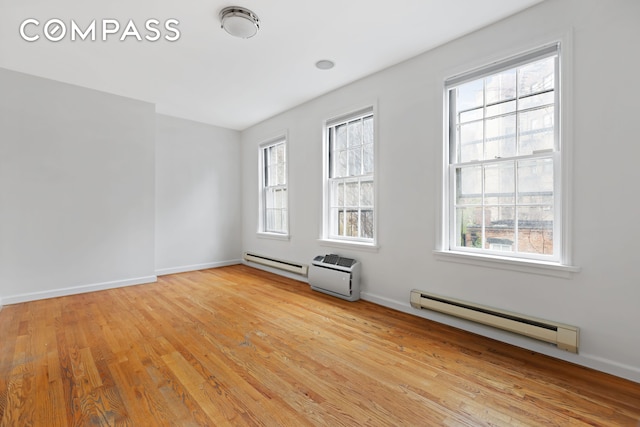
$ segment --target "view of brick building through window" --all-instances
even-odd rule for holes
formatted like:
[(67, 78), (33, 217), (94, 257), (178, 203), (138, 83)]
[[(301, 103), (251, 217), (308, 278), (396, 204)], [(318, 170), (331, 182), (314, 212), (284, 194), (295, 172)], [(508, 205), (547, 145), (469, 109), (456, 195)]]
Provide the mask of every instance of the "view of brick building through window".
[[(543, 254), (553, 254), (553, 225), (551, 221), (520, 221), (518, 229), (518, 251), (521, 252)], [(484, 226), (486, 239), (484, 249), (503, 251), (513, 251), (514, 241), (513, 222), (502, 223), (499, 221), (492, 223), (490, 222)], [(482, 225), (471, 225), (464, 228), (461, 236), (462, 242), (462, 246), (469, 247), (481, 247)]]

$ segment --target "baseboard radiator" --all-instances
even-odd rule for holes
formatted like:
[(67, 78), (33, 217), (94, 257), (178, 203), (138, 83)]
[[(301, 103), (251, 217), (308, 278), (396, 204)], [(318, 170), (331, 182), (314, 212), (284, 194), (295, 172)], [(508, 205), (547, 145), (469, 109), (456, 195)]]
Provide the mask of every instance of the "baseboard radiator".
[(517, 314), (468, 302), (444, 297), (416, 290), (411, 290), (411, 306), (418, 309), (426, 309), (435, 311), (516, 333), (543, 341), (555, 344), (559, 348), (574, 353), (578, 352), (579, 329), (576, 327)]
[(308, 272), (308, 265), (304, 264), (300, 264), (288, 261), (282, 260), (253, 253), (245, 252), (243, 257), (245, 261), (251, 262), (263, 265), (306, 276)]

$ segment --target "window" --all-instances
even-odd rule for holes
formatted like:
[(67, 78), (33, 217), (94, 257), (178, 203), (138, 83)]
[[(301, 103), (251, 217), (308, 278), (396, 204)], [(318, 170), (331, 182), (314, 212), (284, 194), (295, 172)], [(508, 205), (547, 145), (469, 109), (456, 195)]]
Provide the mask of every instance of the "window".
[(559, 45), (555, 44), (445, 81), (448, 116), (446, 149), (448, 159), (445, 191), (447, 202), (445, 221), (445, 250), (559, 263), (561, 251), (561, 148), (559, 137)]
[(266, 233), (288, 234), (288, 210), (287, 165), (286, 140), (283, 138), (264, 144), (260, 147), (261, 171), (260, 231)]
[(325, 237), (331, 239), (372, 244), (375, 240), (374, 195), (374, 123), (373, 108), (355, 114), (328, 122), (326, 126), (326, 140), (328, 166), (325, 219)]

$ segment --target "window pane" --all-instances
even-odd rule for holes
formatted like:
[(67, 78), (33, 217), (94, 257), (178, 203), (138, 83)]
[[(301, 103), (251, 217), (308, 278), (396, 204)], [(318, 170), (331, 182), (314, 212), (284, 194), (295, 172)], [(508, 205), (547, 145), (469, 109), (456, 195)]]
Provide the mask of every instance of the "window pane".
[(361, 217), (362, 237), (367, 238), (373, 238), (374, 223), (373, 212), (372, 210), (361, 210)]
[(374, 169), (374, 148), (372, 144), (368, 144), (364, 146), (363, 161), (363, 169), (362, 173), (366, 175), (373, 173)]
[(336, 126), (335, 131), (335, 145), (334, 150), (341, 150), (346, 149), (347, 145), (347, 141), (346, 124), (344, 125)]
[(555, 73), (555, 57), (550, 57), (521, 67), (518, 71), (518, 96), (522, 97), (533, 93), (537, 93), (552, 89), (554, 89), (555, 83), (554, 75)]
[(334, 154), (335, 161), (335, 165), (333, 177), (338, 178), (347, 176), (347, 151), (339, 151)]
[(513, 162), (494, 164), (485, 167), (485, 194), (484, 203), (493, 205), (496, 204), (509, 204), (514, 205), (515, 201), (515, 171)]
[(458, 160), (460, 162), (465, 162), (483, 159), (483, 122), (474, 122), (472, 123), (460, 125), (459, 129)]
[(338, 218), (337, 216), (338, 224), (338, 235), (340, 236), (344, 236), (345, 234), (344, 219), (345, 221), (345, 212), (343, 209), (339, 209), (341, 210), (338, 210)]
[(483, 96), (483, 79), (478, 80), (467, 83), (457, 88), (456, 90), (457, 100), (456, 98), (457, 113), (483, 106), (484, 105)]
[(515, 99), (516, 93), (516, 69), (512, 69), (488, 77), (485, 79), (486, 91), (486, 101), (487, 105), (493, 104), (507, 100)]
[(482, 168), (479, 166), (471, 166), (473, 167), (457, 168), (456, 173), (456, 205), (481, 204), (482, 202)]
[(359, 120), (348, 123), (348, 146), (353, 147), (362, 145), (362, 122)]
[(346, 218), (346, 226), (345, 235), (351, 237), (359, 237), (358, 228), (358, 210), (348, 210)]
[(278, 163), (283, 163), (285, 160), (285, 155), (284, 144), (281, 143), (276, 146), (276, 159)]
[(337, 186), (337, 193), (336, 202), (335, 206), (344, 206), (345, 201), (344, 194), (344, 187), (345, 189), (344, 183), (338, 183)]
[(484, 212), (485, 218), (485, 249), (490, 249), (491, 245), (502, 245), (500, 250), (504, 250), (507, 246), (512, 245), (515, 241), (515, 211), (513, 207), (490, 206), (485, 208)]
[(330, 184), (330, 203), (332, 207), (344, 206), (344, 183), (340, 181), (332, 181)]
[(519, 113), (519, 154), (524, 155), (531, 154), (537, 150), (554, 149), (554, 109), (552, 106)]
[(486, 121), (486, 137), (485, 147), (486, 153), (484, 159), (490, 159), (514, 156), (516, 151), (516, 122), (515, 115), (510, 115), (491, 119)]
[(361, 170), (362, 162), (362, 150), (361, 146), (356, 148), (348, 149), (348, 166), (349, 176), (357, 176), (362, 174), (362, 168)]
[(373, 181), (361, 182), (360, 201), (360, 207), (369, 207), (373, 206), (373, 197), (374, 199), (373, 190)]
[(268, 184), (266, 185), (272, 186), (277, 185), (277, 167), (274, 165), (269, 167), (268, 172)]
[(282, 185), (286, 184), (286, 173), (285, 164), (281, 163), (276, 166), (277, 176), (277, 185)]
[(522, 252), (549, 255), (553, 255), (553, 210), (551, 206), (536, 206), (534, 207), (521, 207), (518, 211), (518, 250)]
[(553, 198), (554, 179), (553, 170), (553, 162), (551, 158), (538, 159), (524, 160), (518, 162), (518, 204), (552, 204)]
[(363, 143), (366, 144), (373, 144), (374, 142), (373, 121), (373, 117), (372, 116), (365, 118), (363, 121)]
[(265, 207), (268, 208), (273, 208), (274, 206), (274, 202), (273, 189), (266, 189), (265, 192)]
[(281, 208), (283, 207), (282, 192), (280, 189), (276, 189), (274, 192), (274, 208)]
[(266, 212), (266, 231), (272, 231), (274, 228), (275, 224), (274, 213), (273, 209), (267, 209)]
[(481, 248), (482, 246), (482, 207), (465, 207), (465, 208), (456, 208), (455, 241), (457, 246)]
[(274, 219), (274, 226), (272, 230), (273, 231), (280, 231), (282, 228), (282, 211), (279, 209), (273, 211)]
[(350, 182), (345, 184), (346, 206), (353, 207), (357, 207), (359, 199), (359, 187), (357, 182)]

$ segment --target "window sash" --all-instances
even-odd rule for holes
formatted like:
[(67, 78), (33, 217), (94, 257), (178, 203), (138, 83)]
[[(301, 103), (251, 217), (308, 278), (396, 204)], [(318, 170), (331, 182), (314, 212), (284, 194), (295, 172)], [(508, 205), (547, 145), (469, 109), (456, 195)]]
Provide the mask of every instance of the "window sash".
[(329, 189), (330, 197), (329, 201), (330, 233), (331, 238), (345, 239), (363, 241), (373, 241), (374, 235), (374, 187), (373, 175), (360, 176), (362, 177), (333, 178), (329, 180)]
[(465, 83), (496, 74), (500, 72), (555, 55), (560, 55), (560, 43), (554, 43), (535, 50), (503, 60), (451, 77), (445, 80), (445, 89), (449, 89), (453, 87), (459, 86)]
[[(368, 113), (360, 116), (356, 116), (336, 122), (334, 125), (328, 126), (329, 178), (338, 178), (360, 176), (374, 173), (374, 154), (373, 113)], [(351, 131), (355, 127), (360, 131)]]
[[(448, 189), (446, 193), (449, 200), (445, 227), (448, 231), (448, 250), (476, 253), (521, 259), (529, 259), (559, 262), (561, 251), (561, 216), (560, 190), (561, 166), (559, 129), (560, 103), (559, 45), (555, 44), (447, 80), (444, 85), (447, 93), (448, 123)], [(552, 90), (542, 90), (522, 96), (516, 92), (515, 97), (488, 104), (487, 99), (487, 78), (538, 61), (554, 57), (554, 86)], [(532, 203), (525, 197), (518, 198), (518, 164), (529, 162), (540, 162), (546, 159), (551, 163), (551, 197), (544, 202)], [(528, 136), (520, 132), (520, 119), (527, 114), (533, 115), (546, 108), (553, 108), (553, 123), (546, 128), (552, 127), (552, 147), (520, 153), (520, 138)], [(514, 138), (516, 150), (504, 156), (496, 155), (492, 158), (487, 155), (487, 120), (514, 119), (514, 135), (499, 135), (496, 140)], [(506, 203), (498, 199), (487, 203), (487, 182), (486, 169), (508, 165), (513, 164), (513, 197)], [(482, 106), (465, 111), (457, 111), (455, 95), (459, 86), (482, 80), (483, 99)], [(473, 203), (460, 203), (459, 171), (480, 168), (480, 197)], [(480, 156), (463, 156), (461, 150), (461, 126), (472, 126), (476, 123), (482, 127), (481, 152)], [(530, 226), (528, 237), (531, 241), (533, 225), (539, 225), (533, 240), (541, 244), (543, 253), (532, 252), (533, 242), (528, 247), (524, 244), (526, 225)], [(494, 212), (501, 214), (501, 209), (511, 219), (494, 221), (493, 237), (489, 237), (488, 215)], [(534, 217), (537, 209), (539, 218), (545, 218), (545, 210), (551, 211), (552, 226), (543, 220), (527, 220), (527, 212)], [(465, 224), (464, 212), (473, 212), (475, 229), (464, 229), (470, 226)], [(532, 106), (526, 106), (533, 96), (545, 101)], [(488, 117), (487, 112), (489, 108), (505, 110)], [(545, 238), (551, 238), (552, 253), (545, 253), (549, 245)], [(505, 229), (499, 230), (495, 224), (502, 225)], [(460, 117), (467, 113), (466, 121)], [(480, 113), (470, 112), (479, 108)], [(504, 251), (511, 246), (512, 252)], [(476, 240), (479, 232), (481, 241)]]
[(261, 159), (261, 183), (260, 218), (260, 232), (288, 235), (288, 209), (287, 160), (286, 139), (277, 139), (279, 140), (265, 144), (260, 147)]
[(375, 242), (375, 207), (374, 154), (375, 144), (373, 108), (367, 108), (350, 115), (331, 120), (326, 123), (327, 171), (327, 187), (325, 205), (325, 236), (332, 239), (368, 243)]

